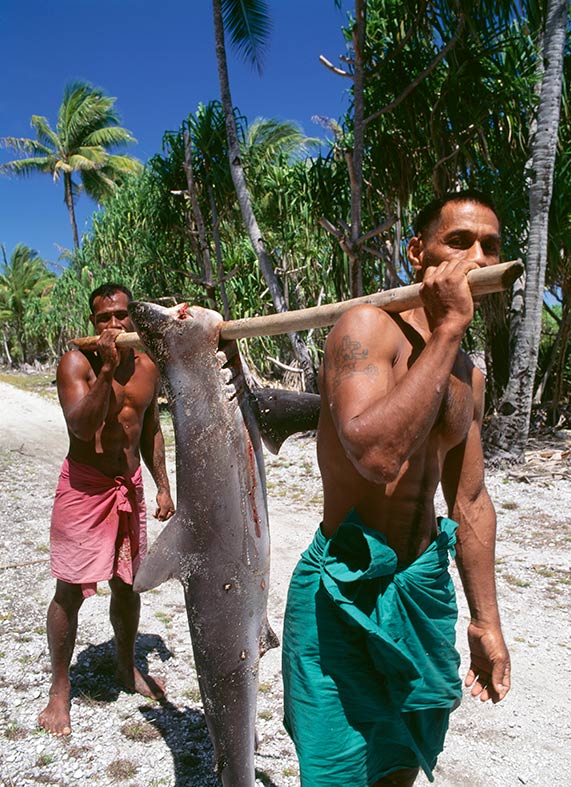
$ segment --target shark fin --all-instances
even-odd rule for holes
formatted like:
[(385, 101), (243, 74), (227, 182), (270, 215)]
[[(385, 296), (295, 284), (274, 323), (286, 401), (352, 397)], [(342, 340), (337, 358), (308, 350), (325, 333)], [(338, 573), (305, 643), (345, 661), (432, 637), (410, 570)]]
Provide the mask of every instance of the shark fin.
[(139, 593), (156, 587), (172, 577), (180, 578), (180, 571), (179, 530), (180, 526), (175, 515), (163, 529), (139, 567), (136, 573), (132, 589)]
[(264, 655), (269, 650), (280, 645), (279, 639), (271, 627), (266, 617), (265, 619), (260, 633), (259, 644), (259, 649), (260, 657)]
[(320, 406), (320, 398), (319, 394), (314, 394), (274, 388), (258, 388), (250, 391), (250, 402), (255, 413), (261, 435), (265, 445), (271, 453), (277, 454), (284, 441), (293, 434), (317, 429)]

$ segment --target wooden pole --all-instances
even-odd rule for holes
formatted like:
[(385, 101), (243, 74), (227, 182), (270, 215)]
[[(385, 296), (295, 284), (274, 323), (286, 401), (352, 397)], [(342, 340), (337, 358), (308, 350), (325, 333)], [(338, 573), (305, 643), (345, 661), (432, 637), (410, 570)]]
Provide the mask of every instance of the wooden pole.
[[(345, 312), (357, 304), (371, 304), (392, 313), (402, 312), (422, 305), (419, 293), (421, 284), (413, 284), (360, 297), (341, 302), (263, 316), (227, 321), (222, 324), (220, 335), (225, 340), (274, 335), (332, 325)], [(516, 260), (470, 271), (467, 276), (472, 295), (476, 297), (508, 289), (524, 270), (521, 260)], [(117, 335), (116, 343), (117, 347), (141, 347), (142, 344), (136, 331)], [(74, 338), (70, 343), (76, 348), (86, 350), (95, 350), (97, 345), (97, 336)]]

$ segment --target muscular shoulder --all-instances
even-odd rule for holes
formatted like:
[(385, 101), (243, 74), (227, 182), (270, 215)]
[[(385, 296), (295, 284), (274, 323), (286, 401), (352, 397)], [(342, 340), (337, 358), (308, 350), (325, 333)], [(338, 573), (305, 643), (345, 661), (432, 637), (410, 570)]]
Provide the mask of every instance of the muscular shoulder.
[(347, 358), (353, 360), (363, 358), (363, 354), (388, 357), (396, 355), (403, 342), (403, 337), (402, 333), (389, 315), (379, 308), (369, 305), (359, 305), (344, 313), (329, 334), (325, 348), (325, 358), (331, 360)]
[(159, 377), (159, 372), (158, 368), (155, 363), (152, 359), (147, 353), (143, 352), (137, 352), (136, 357), (137, 363), (141, 371), (154, 379)]
[(389, 315), (376, 307), (368, 305), (361, 305), (353, 308), (342, 315), (330, 333), (326, 341), (323, 364), (320, 371), (320, 390), (330, 396), (336, 395), (352, 399), (356, 396), (356, 390), (362, 390), (363, 384), (379, 379), (379, 375), (389, 374), (395, 364), (404, 345), (404, 337)]
[(57, 371), (57, 376), (58, 380), (73, 377), (80, 377), (89, 378), (93, 373), (93, 369), (89, 359), (84, 353), (78, 350), (70, 350), (63, 355), (58, 364)]

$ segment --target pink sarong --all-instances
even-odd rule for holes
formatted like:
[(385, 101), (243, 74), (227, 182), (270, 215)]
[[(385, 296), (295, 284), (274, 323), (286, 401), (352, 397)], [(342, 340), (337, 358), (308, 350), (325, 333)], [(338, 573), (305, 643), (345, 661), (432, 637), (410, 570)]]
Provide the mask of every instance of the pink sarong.
[(117, 577), (130, 585), (147, 548), (146, 525), (146, 508), (144, 498), (141, 467), (139, 466), (132, 478), (106, 476), (91, 466), (66, 458), (62, 467), (56, 491), (51, 521), (50, 540), (51, 572), (53, 576), (67, 583), (81, 585), (84, 598), (95, 594), (98, 582)]

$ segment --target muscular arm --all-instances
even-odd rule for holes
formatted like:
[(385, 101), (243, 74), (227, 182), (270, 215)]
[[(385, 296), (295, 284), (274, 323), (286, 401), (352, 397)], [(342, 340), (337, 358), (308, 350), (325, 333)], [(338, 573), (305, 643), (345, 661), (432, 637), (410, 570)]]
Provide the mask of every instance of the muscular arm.
[(166, 468), (165, 447), (160, 421), (157, 396), (158, 396), (158, 381), (157, 388), (152, 401), (145, 413), (140, 443), (140, 449), (141, 455), (153, 478), (157, 487), (157, 508), (155, 512), (155, 517), (162, 521), (167, 519), (174, 514), (174, 504), (172, 500), (169, 481)]
[(405, 348), (405, 342), (401, 332), (387, 314), (371, 306), (359, 306), (343, 315), (329, 335), (326, 346), (324, 364), (325, 393), (340, 440), (348, 456), (361, 475), (375, 483), (388, 483), (396, 478), (403, 464), (425, 441), (437, 417), (452, 367), (456, 358), (462, 334), (445, 326), (435, 330), (417, 359), (400, 379), (396, 381), (394, 368), (400, 354)]
[(468, 272), (478, 266), (473, 262), (452, 263), (445, 261), (425, 272), (420, 294), (431, 334), (424, 348), (407, 372), (396, 379), (394, 369), (401, 351), (407, 344), (389, 316), (374, 307), (361, 306), (349, 311), (340, 319), (327, 340), (324, 364), (324, 379), (327, 399), (337, 432), (348, 457), (362, 476), (373, 483), (386, 484), (396, 479), (403, 465), (426, 440), (436, 419), (464, 332), (473, 315), (473, 303), (466, 276)]
[(86, 442), (92, 440), (104, 422), (108, 412), (116, 363), (113, 358), (102, 359), (102, 364), (98, 374), (94, 377), (91, 366), (85, 356), (80, 351), (70, 351), (63, 356), (58, 366), (57, 375), (57, 384), (58, 394), (67, 425), (73, 437)]
[(473, 387), (476, 404), (474, 418), (465, 441), (450, 451), (446, 457), (442, 478), (442, 486), (451, 518), (458, 522), (456, 561), (469, 607), (471, 619), (468, 631), (471, 659), (470, 667), (466, 679), (466, 686), (472, 686), (472, 695), (497, 702), (504, 698), (510, 688), (510, 661), (501, 630), (496, 594), (495, 569), (496, 514), (484, 482), (484, 465), (481, 441), (481, 422), (484, 388), (482, 374), (477, 370), (473, 370)]

